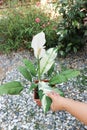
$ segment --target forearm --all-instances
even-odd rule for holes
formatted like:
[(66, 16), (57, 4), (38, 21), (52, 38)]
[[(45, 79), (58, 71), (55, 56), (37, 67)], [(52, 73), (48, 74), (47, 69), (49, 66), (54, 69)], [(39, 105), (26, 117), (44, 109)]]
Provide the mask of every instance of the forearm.
[(70, 113), (78, 119), (83, 122), (87, 125), (87, 103), (83, 103), (69, 99), (65, 98), (63, 99), (64, 101), (64, 105), (63, 103), (64, 107), (63, 105), (64, 110), (68, 111)]
[(47, 94), (52, 100), (52, 102), (51, 107), (52, 111), (65, 110), (74, 116), (85, 124), (87, 125), (87, 103), (83, 103), (76, 101), (74, 101), (74, 100), (62, 97), (58, 94), (54, 92), (49, 93)]

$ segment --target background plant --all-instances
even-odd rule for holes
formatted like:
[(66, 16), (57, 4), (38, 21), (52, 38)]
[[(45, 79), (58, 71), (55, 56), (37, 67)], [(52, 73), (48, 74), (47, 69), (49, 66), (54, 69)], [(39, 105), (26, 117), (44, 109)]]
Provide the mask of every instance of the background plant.
[[(46, 13), (44, 13), (41, 9), (34, 6), (30, 6), (28, 7), (24, 7), (13, 9), (9, 9), (9, 11), (6, 10), (3, 15), (3, 16), (0, 20), (0, 51), (3, 51), (8, 52), (14, 50), (18, 50), (19, 48), (28, 49), (32, 46), (30, 45), (32, 37), (38, 33), (43, 30), (45, 32), (46, 36), (47, 42), (46, 44), (47, 48), (54, 46), (56, 46), (57, 42), (57, 37), (55, 29), (57, 24), (56, 25), (56, 21), (51, 20), (50, 17), (48, 17)], [(36, 20), (39, 19), (39, 21)]]
[(85, 45), (84, 36), (85, 31), (86, 31), (83, 20), (86, 16), (87, 6), (87, 1), (85, 0), (65, 0), (63, 1), (59, 1), (57, 4), (57, 8), (60, 15), (62, 15), (62, 19), (58, 24), (57, 35), (58, 33), (58, 46), (60, 51), (58, 52), (62, 55), (64, 55), (69, 52), (72, 51), (75, 53)]

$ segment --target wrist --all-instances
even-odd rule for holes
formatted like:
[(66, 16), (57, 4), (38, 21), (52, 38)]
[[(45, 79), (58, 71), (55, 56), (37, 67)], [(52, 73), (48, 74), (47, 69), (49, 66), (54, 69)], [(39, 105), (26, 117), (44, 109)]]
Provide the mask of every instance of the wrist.
[(71, 99), (70, 99), (63, 97), (60, 96), (60, 100), (59, 98), (60, 102), (60, 106), (61, 110), (63, 110), (68, 111), (66, 110), (70, 107), (70, 103), (71, 104), (73, 100)]
[(62, 110), (68, 111), (66, 110), (70, 109), (71, 105), (73, 101), (72, 99), (66, 98), (63, 97), (62, 100), (63, 104), (62, 108), (64, 109)]
[(60, 110), (66, 110), (66, 103), (67, 99), (65, 97), (61, 97), (61, 95), (58, 102), (58, 108), (60, 105)]

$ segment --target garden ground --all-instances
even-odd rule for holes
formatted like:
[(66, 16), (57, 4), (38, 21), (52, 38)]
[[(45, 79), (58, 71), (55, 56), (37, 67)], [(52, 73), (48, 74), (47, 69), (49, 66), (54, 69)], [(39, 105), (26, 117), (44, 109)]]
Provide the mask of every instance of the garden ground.
[[(20, 95), (16, 96), (10, 96), (4, 95), (0, 97), (0, 130), (87, 130), (87, 126), (86, 126), (77, 120), (73, 116), (68, 113), (63, 111), (54, 113), (51, 112), (53, 111), (49, 111), (45, 116), (41, 107), (40, 109), (33, 100), (32, 96), (32, 92), (30, 95), (28, 91), (29, 83), (29, 82), (24, 79), (17, 70), (17, 66), (22, 64), (22, 59), (25, 58), (31, 59), (33, 61), (34, 59), (33, 54), (30, 52), (25, 50), (14, 53), (13, 51), (12, 53), (8, 55), (4, 54), (3, 56), (1, 53), (0, 58), (0, 84), (13, 80), (22, 80), (23, 84), (25, 84), (25, 87), (23, 91)], [(59, 62), (61, 62), (63, 66), (67, 66), (69, 68), (73, 68), (82, 69), (87, 68), (87, 45), (84, 49), (76, 54), (70, 54), (65, 58), (60, 58), (58, 56), (56, 60), (57, 70), (61, 69), (59, 67)], [(85, 102), (87, 102), (87, 89), (83, 89), (83, 91), (80, 90), (83, 88), (79, 88), (74, 84), (70, 81), (70, 82), (60, 85), (61, 89), (63, 89), (65, 93), (65, 96), (77, 100)], [(87, 72), (84, 73), (87, 75)]]

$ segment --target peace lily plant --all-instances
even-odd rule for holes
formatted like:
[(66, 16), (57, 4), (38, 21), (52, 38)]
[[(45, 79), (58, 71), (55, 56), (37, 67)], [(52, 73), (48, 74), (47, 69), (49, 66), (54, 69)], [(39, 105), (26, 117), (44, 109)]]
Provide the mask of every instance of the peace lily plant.
[[(39, 33), (33, 37), (32, 41), (31, 46), (32, 47), (34, 51), (34, 55), (36, 59), (35, 64), (30, 61), (31, 60), (23, 59), (24, 66), (19, 66), (18, 69), (23, 76), (28, 80), (29, 80), (31, 84), (30, 85), (29, 90), (30, 92), (36, 88), (37, 88), (39, 97), (41, 101), (44, 112), (45, 114), (50, 108), (51, 102), (52, 102), (50, 98), (46, 95), (47, 92), (54, 91), (58, 93), (62, 96), (64, 96), (63, 92), (59, 89), (58, 88), (55, 84), (59, 84), (65, 82), (66, 82), (70, 79), (75, 77), (79, 75), (81, 73), (77, 70), (74, 70), (70, 69), (63, 71), (59, 73), (55, 72), (55, 59), (57, 55), (57, 48), (51, 48), (47, 50), (45, 48), (46, 39), (45, 38), (45, 33), (43, 32), (41, 32)], [(14, 81), (7, 83), (0, 86), (0, 95), (5, 94), (19, 94), (23, 89), (23, 87), (21, 83), (17, 81)], [(39, 82), (35, 82), (36, 79)], [(49, 82), (45, 82), (46, 79)]]

